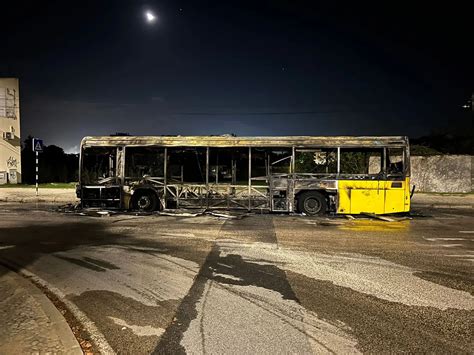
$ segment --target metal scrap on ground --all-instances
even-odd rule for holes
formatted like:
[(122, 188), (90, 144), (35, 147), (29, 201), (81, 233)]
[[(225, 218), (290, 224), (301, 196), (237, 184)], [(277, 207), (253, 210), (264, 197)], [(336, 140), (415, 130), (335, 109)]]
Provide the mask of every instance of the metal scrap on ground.
[(172, 216), (193, 217), (205, 215), (208, 215), (220, 218), (233, 219), (241, 219), (247, 215), (249, 215), (248, 213), (242, 214), (233, 214), (217, 212), (205, 210), (201, 210), (197, 212), (192, 213), (183, 211), (181, 210), (165, 210), (167, 211), (161, 211), (156, 213), (159, 215)]
[(56, 208), (55, 209), (56, 212), (67, 213), (73, 213), (82, 216), (103, 217), (120, 214), (123, 215), (138, 215), (142, 216), (151, 215), (169, 216), (190, 217), (195, 217), (205, 215), (213, 216), (218, 218), (235, 219), (241, 219), (250, 213), (243, 213), (235, 214), (212, 211), (201, 209), (192, 211), (179, 209), (173, 210), (168, 210), (153, 212), (141, 212), (133, 211), (125, 212), (108, 209), (96, 208), (81, 208), (79, 203), (75, 205), (71, 204), (67, 204)]
[[(120, 214), (123, 215), (150, 216), (155, 215), (164, 216), (187, 217), (196, 217), (205, 215), (228, 219), (240, 219), (253, 214), (248, 212), (242, 213), (241, 212), (237, 213), (217, 211), (203, 209), (185, 210), (183, 209), (165, 210), (153, 212), (144, 212), (130, 211), (126, 212), (108, 209), (96, 208), (83, 208), (78, 204), (67, 204), (62, 206), (57, 207), (54, 211), (65, 213), (74, 213), (82, 216), (103, 217)], [(387, 222), (397, 222), (413, 218), (414, 217), (427, 217), (424, 215), (413, 213), (408, 216), (394, 216), (378, 215), (370, 213), (366, 213), (356, 216), (348, 214), (344, 215), (344, 217), (349, 220), (371, 219), (375, 219)], [(333, 216), (329, 216), (320, 222), (321, 216), (318, 217), (311, 217), (311, 219), (318, 219), (319, 222), (313, 224), (317, 224), (327, 226), (344, 224), (342, 222), (336, 222), (328, 218)], [(303, 217), (309, 217), (302, 213), (294, 214), (292, 215)]]

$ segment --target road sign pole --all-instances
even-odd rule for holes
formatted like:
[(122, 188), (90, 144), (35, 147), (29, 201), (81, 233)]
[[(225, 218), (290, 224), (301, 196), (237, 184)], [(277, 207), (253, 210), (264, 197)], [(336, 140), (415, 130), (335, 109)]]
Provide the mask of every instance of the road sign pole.
[(39, 163), (38, 165), (39, 157), (39, 152), (43, 152), (43, 142), (41, 139), (33, 138), (32, 141), (32, 146), (34, 153), (35, 151), (36, 162), (35, 166), (36, 178), (35, 180), (36, 184), (36, 196), (40, 195), (39, 194), (38, 192), (39, 174)]
[(39, 152), (37, 151), (35, 151), (36, 155), (36, 196), (40, 195), (38, 193), (38, 182), (39, 178), (38, 171), (38, 164)]

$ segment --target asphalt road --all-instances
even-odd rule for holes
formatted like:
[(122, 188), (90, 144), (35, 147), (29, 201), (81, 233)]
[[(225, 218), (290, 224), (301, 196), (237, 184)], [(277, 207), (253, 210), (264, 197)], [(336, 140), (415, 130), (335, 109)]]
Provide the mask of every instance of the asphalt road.
[(46, 206), (6, 203), (0, 205), (0, 262), (29, 275), (63, 299), (91, 334), (97, 350), (125, 353), (320, 353), (397, 352), (469, 353), (473, 350), (472, 336), (474, 308), (474, 214), (472, 209), (433, 210), (417, 211), (425, 214), (410, 220), (390, 222), (366, 219), (316, 218), (282, 215), (253, 215), (238, 219), (221, 219), (211, 216), (186, 217), (174, 216), (138, 216), (123, 214), (101, 217), (59, 213)]

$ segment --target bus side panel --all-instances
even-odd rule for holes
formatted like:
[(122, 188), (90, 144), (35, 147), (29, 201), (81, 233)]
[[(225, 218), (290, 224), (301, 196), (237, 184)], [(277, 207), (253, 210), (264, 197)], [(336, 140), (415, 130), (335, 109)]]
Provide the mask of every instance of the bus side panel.
[(338, 181), (337, 198), (337, 204), (336, 209), (337, 213), (344, 214), (350, 214), (350, 202), (351, 202), (350, 198), (350, 194), (351, 190), (348, 187), (344, 182), (345, 181)]
[(384, 205), (384, 193), (383, 189), (351, 189), (351, 214), (370, 213), (379, 214), (383, 213)]
[(411, 203), (411, 198), (410, 181), (410, 177), (406, 177), (405, 182), (405, 193), (404, 202), (405, 200), (404, 207), (404, 212), (408, 212), (410, 211)]
[(410, 209), (410, 187), (409, 178), (404, 179), (406, 180), (400, 181), (385, 181), (385, 213), (391, 213), (408, 212)]
[(384, 212), (388, 214), (388, 213), (392, 213), (403, 212), (405, 208), (405, 181), (385, 181), (385, 208)]
[(338, 200), (337, 213), (346, 214), (354, 214), (367, 213), (384, 214), (384, 209), (385, 194), (384, 187), (384, 181), (372, 180), (338, 180)]

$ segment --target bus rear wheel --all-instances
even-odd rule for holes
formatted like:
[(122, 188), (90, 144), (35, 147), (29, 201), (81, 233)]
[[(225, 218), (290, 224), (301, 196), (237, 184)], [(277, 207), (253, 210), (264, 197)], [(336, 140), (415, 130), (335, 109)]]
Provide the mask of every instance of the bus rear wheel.
[(308, 191), (310, 192), (305, 192), (301, 194), (298, 198), (298, 211), (310, 216), (319, 215), (326, 213), (327, 207), (327, 203), (326, 199), (324, 195), (318, 192), (314, 191)]
[(133, 195), (132, 202), (132, 209), (136, 211), (150, 212), (156, 210), (158, 203), (158, 199), (155, 193), (151, 191), (138, 191)]

